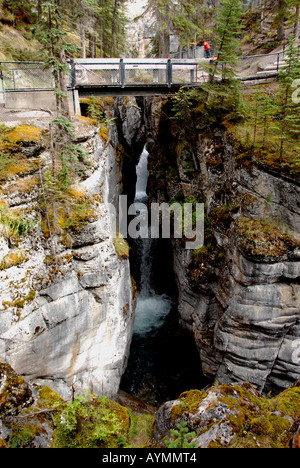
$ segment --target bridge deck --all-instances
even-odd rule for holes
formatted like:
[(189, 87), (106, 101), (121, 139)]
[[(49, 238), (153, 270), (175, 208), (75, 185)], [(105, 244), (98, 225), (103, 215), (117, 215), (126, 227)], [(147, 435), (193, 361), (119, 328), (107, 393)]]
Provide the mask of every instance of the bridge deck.
[[(128, 84), (123, 87), (119, 84), (106, 84), (100, 85), (80, 84), (75, 86), (78, 91), (80, 97), (88, 97), (92, 95), (96, 97), (101, 96), (123, 96), (132, 95), (137, 96), (158, 95), (162, 95), (175, 93), (179, 91), (183, 84), (172, 84), (169, 87), (167, 84), (155, 83), (153, 84)], [(196, 84), (192, 85), (196, 86)], [(197, 86), (201, 85), (199, 84)]]

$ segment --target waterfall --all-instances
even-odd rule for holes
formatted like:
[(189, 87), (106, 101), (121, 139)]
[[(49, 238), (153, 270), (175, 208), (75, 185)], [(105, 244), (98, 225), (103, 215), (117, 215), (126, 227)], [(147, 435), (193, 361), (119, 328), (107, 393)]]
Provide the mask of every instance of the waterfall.
[[(138, 249), (140, 268), (140, 289), (137, 300), (136, 317), (134, 327), (134, 333), (138, 335), (144, 335), (148, 333), (154, 332), (162, 326), (166, 317), (169, 313), (172, 306), (172, 300), (165, 295), (157, 295), (151, 286), (151, 277), (153, 262), (153, 250), (155, 241), (151, 239), (149, 226), (148, 238), (138, 238)], [(147, 186), (149, 173), (148, 168), (148, 152), (145, 147), (138, 164), (136, 168), (137, 179), (136, 188), (135, 202), (145, 205), (145, 215), (147, 215), (148, 209), (147, 204), (148, 200), (147, 191)], [(142, 215), (142, 209), (139, 214)]]
[[(121, 383), (122, 390), (141, 399), (157, 407), (165, 401), (175, 399), (185, 390), (195, 388), (202, 388), (201, 366), (199, 354), (193, 339), (183, 330), (179, 328), (176, 317), (175, 280), (173, 276), (172, 265), (173, 259), (168, 256), (166, 246), (161, 239), (151, 239), (149, 228), (148, 235), (132, 240), (131, 259), (131, 266), (135, 273), (139, 288), (137, 299), (136, 314), (133, 332), (133, 336), (127, 368)], [(144, 213), (148, 220), (148, 207), (147, 186), (149, 173), (148, 168), (148, 153), (145, 149), (141, 155), (136, 170), (137, 177), (135, 203), (139, 203), (137, 215), (140, 219)], [(148, 223), (141, 223), (146, 229)], [(172, 285), (170, 289), (170, 280)]]

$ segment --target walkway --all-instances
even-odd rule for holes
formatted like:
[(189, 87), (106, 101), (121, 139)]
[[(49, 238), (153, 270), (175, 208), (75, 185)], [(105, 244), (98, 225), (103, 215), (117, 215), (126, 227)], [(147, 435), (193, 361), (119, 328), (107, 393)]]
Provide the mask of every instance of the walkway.
[[(175, 93), (183, 86), (200, 86), (209, 80), (208, 65), (211, 59), (114, 59), (75, 59), (69, 61), (70, 73), (69, 92), (75, 106), (75, 113), (78, 102), (78, 97), (104, 95), (108, 96), (121, 95), (147, 95)], [(25, 109), (34, 104), (34, 108), (52, 110), (54, 83), (51, 71), (44, 68), (43, 62), (0, 62), (0, 107), (20, 109)], [(239, 80), (254, 82), (260, 79), (276, 77), (281, 66), (284, 66), (284, 52), (240, 58), (239, 75)]]

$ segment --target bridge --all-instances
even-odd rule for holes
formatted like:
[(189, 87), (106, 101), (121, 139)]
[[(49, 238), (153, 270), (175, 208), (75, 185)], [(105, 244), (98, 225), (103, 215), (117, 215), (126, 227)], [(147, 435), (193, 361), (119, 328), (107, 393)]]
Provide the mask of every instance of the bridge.
[(71, 70), (71, 87), (77, 89), (80, 96), (93, 95), (131, 95), (165, 94), (178, 91), (181, 86), (186, 85), (192, 86), (199, 85), (209, 79), (209, 75), (205, 67), (210, 61), (206, 59), (92, 59), (77, 59), (70, 62)]
[[(68, 91), (73, 103), (75, 113), (79, 110), (79, 97), (91, 96), (140, 95), (146, 95), (167, 94), (176, 92), (183, 86), (195, 87), (200, 86), (209, 80), (208, 65), (211, 59), (143, 59), (129, 58), (81, 59), (77, 58), (69, 61), (70, 75), (68, 86)], [(42, 62), (6, 62), (0, 62), (0, 106), (13, 108), (30, 107), (35, 100), (39, 107), (49, 108), (49, 100), (53, 99), (54, 82), (51, 70), (45, 68)], [(284, 65), (284, 50), (277, 53), (244, 57), (240, 57), (239, 72), (239, 79), (243, 81), (256, 81), (260, 79), (277, 77), (280, 67)]]

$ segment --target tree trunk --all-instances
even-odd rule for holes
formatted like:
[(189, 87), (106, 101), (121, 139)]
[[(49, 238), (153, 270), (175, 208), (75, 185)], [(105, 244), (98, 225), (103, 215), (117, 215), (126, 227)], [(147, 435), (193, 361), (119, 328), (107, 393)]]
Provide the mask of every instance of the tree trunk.
[(164, 30), (159, 33), (159, 39), (158, 52), (158, 56), (161, 58), (169, 58), (170, 56), (170, 34), (168, 31)]
[(300, 13), (300, 6), (299, 3), (296, 7), (295, 19), (294, 28), (294, 32), (293, 30), (294, 35), (294, 39), (296, 43), (298, 42), (300, 33), (300, 17), (299, 19)]
[(285, 38), (285, 31), (284, 27), (285, 23), (284, 21), (285, 17), (286, 1), (284, 0), (278, 0), (278, 19), (277, 36), (277, 40), (279, 41), (283, 41)]
[[(71, 115), (69, 106), (68, 93), (66, 81), (66, 76), (65, 76), (63, 71), (59, 71), (59, 77), (58, 75), (59, 81), (59, 88), (60, 90), (63, 94), (60, 100), (60, 107), (62, 115), (70, 119)], [(60, 51), (60, 58), (63, 63), (66, 63), (66, 59), (64, 51)]]
[(86, 41), (85, 32), (85, 28), (83, 24), (84, 23), (80, 23), (80, 30), (81, 48), (81, 56), (82, 58), (86, 58)]
[(111, 33), (111, 57), (113, 57), (114, 51), (115, 40), (116, 20), (118, 4), (118, 0), (115, 0), (114, 7), (112, 22)]
[(42, 15), (42, 11), (41, 0), (38, 0), (37, 8), (38, 18), (38, 22), (42, 21), (41, 20)]

